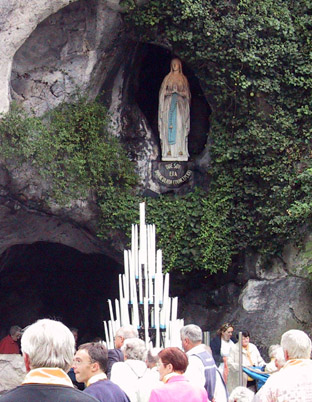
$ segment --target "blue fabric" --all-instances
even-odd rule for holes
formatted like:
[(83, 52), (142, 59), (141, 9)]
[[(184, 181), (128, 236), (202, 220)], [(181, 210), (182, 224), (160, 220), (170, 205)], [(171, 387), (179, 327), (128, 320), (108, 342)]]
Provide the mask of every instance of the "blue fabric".
[(216, 382), (216, 374), (217, 370), (213, 357), (206, 351), (199, 353), (193, 355), (197, 356), (202, 362), (205, 368), (204, 370), (205, 378), (205, 384), (204, 386), (207, 392), (209, 401), (213, 399)]
[(169, 145), (173, 145), (176, 144), (177, 123), (177, 105), (178, 95), (177, 93), (173, 93), (170, 106), (168, 120), (168, 141)]
[(129, 398), (125, 393), (120, 387), (109, 380), (101, 380), (92, 384), (83, 391), (83, 392), (92, 396), (96, 398), (101, 402), (130, 402)]
[[(257, 386), (257, 390), (259, 390), (264, 384), (270, 375), (270, 374), (265, 373), (263, 372), (263, 367), (253, 367), (253, 369), (252, 368), (243, 367), (243, 371), (250, 377), (256, 381)], [(257, 369), (262, 371), (261, 373), (260, 373), (256, 371), (252, 370), (254, 369)]]

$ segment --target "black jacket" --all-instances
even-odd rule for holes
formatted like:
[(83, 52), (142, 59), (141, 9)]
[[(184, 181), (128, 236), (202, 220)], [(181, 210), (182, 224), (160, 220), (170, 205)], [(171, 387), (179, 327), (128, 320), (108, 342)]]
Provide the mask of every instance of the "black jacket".
[(25, 384), (7, 392), (0, 397), (0, 402), (35, 402), (33, 401), (44, 402), (99, 402), (94, 397), (76, 389), (71, 387), (64, 386), (58, 385), (36, 384)]
[(115, 362), (122, 362), (124, 361), (124, 357), (122, 352), (120, 349), (114, 348), (116, 349), (109, 349), (108, 352), (108, 360), (106, 373), (108, 378), (110, 379), (111, 371), (112, 367)]
[[(221, 336), (218, 335), (211, 341), (210, 346), (212, 351), (213, 357), (217, 366), (218, 366), (223, 362), (223, 358), (221, 355)], [(235, 339), (233, 338), (230, 339), (235, 343), (236, 343)]]

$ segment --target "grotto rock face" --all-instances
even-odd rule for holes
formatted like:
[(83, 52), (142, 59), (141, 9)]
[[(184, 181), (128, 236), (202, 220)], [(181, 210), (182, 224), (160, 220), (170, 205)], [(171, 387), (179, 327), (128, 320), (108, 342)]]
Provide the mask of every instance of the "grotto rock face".
[(112, 73), (114, 66), (122, 62), (124, 52), (124, 43), (121, 33), (122, 26), (120, 14), (107, 7), (106, 2), (93, 0), (89, 1), (81, 0), (73, 3), (47, 18), (39, 24), (22, 46), (17, 51), (13, 60), (11, 85), (13, 98), (17, 99), (27, 110), (34, 110), (36, 114), (41, 114), (60, 103), (69, 99), (72, 94), (78, 90), (82, 93), (88, 93), (90, 98), (94, 98), (99, 92), (108, 74)]
[[(75, 248), (85, 253), (95, 253), (106, 252), (105, 245), (100, 242), (92, 233), (85, 228), (81, 227), (76, 223), (68, 218), (65, 220), (57, 216), (53, 216), (34, 210), (14, 199), (0, 196), (0, 203), (3, 202), (0, 206), (0, 219), (1, 223), (0, 232), (0, 253), (4, 252), (7, 248), (17, 244), (30, 244), (39, 241), (45, 241), (64, 244)], [(115, 256), (112, 249), (112, 256)]]
[[(11, 97), (26, 109), (40, 115), (64, 101), (68, 101), (78, 91), (87, 94), (93, 100), (103, 89), (105, 93), (104, 101), (108, 106), (112, 115), (114, 134), (127, 144), (135, 144), (129, 150), (145, 185), (157, 190), (151, 179), (151, 168), (149, 160), (157, 157), (158, 149), (151, 130), (143, 114), (133, 101), (127, 95), (135, 50), (135, 44), (130, 42), (124, 30), (120, 12), (119, 1), (93, 0), (68, 1), (35, 1), (30, 4), (20, 1), (11, 2), (0, 15), (2, 28), (0, 35), (4, 44), (0, 70), (1, 77), (0, 84), (0, 110), (7, 111)], [(65, 207), (59, 205), (48, 195), (51, 189), (49, 182), (42, 179), (29, 163), (17, 166), (12, 162), (3, 163), (0, 155), (0, 213), (3, 218), (1, 228), (0, 253), (13, 244), (30, 243), (38, 241), (46, 241), (59, 242), (74, 247), (83, 252), (103, 252), (117, 259), (124, 247), (118, 238), (107, 244), (96, 237), (99, 210), (92, 194), (86, 199), (71, 200), (70, 204)], [(130, 142), (124, 132), (130, 133)], [(9, 95), (9, 82), (11, 90)]]
[(196, 291), (195, 298), (193, 292), (182, 297), (181, 314), (188, 323), (195, 322), (214, 336), (218, 328), (225, 322), (233, 323), (236, 331), (247, 330), (251, 333), (251, 341), (258, 345), (265, 357), (270, 344), (278, 344), (283, 333), (290, 329), (301, 329), (312, 335), (312, 284), (309, 274), (312, 264), (312, 236), (308, 236), (305, 243), (305, 249), (300, 251), (292, 246), (286, 246), (282, 258), (274, 260), (272, 267), (267, 267), (257, 255), (250, 255), (246, 260), (244, 271), (236, 274), (232, 272), (224, 275), (219, 275), (219, 279), (212, 284), (208, 281), (202, 285), (200, 291)]
[(0, 395), (20, 385), (24, 379), (26, 372), (23, 358), (21, 355), (11, 354), (0, 354), (0, 375), (1, 379), (0, 386)]
[(75, 0), (35, 0), (31, 2), (25, 2), (22, 0), (15, 0), (10, 2), (1, 1), (0, 26), (1, 27), (0, 34), (1, 46), (0, 69), (0, 111), (5, 112), (8, 110), (10, 101), (9, 86), (13, 57), (16, 52), (25, 41), (40, 22), (51, 14), (56, 12), (63, 7)]

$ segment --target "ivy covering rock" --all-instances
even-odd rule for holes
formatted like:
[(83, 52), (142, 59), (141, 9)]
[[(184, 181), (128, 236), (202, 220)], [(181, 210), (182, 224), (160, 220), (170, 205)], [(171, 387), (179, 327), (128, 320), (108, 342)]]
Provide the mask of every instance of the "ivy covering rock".
[[(312, 171), (311, 167), (312, 65), (311, 60), (312, 26), (312, 6), (309, 0), (292, 1), (254, 0), (229, 1), (221, 0), (211, 1), (195, 0), (150, 1), (143, 7), (137, 7), (133, 0), (125, 0), (124, 4), (127, 8), (125, 18), (135, 40), (165, 44), (186, 63), (191, 67), (200, 80), (206, 96), (210, 101), (212, 108), (210, 136), (213, 144), (211, 148), (212, 162), (210, 191), (201, 200), (202, 216), (211, 216), (210, 205), (214, 204), (220, 206), (214, 219), (220, 222), (216, 225), (210, 224), (212, 219), (201, 222), (200, 248), (207, 255), (195, 266), (214, 271), (215, 252), (219, 244), (223, 259), (216, 264), (219, 269), (225, 269), (234, 256), (242, 256), (247, 249), (260, 252), (267, 256), (278, 254), (289, 240), (298, 244), (311, 222), (312, 203), (311, 198)], [(196, 246), (189, 251), (189, 263), (199, 250)], [(177, 215), (184, 216), (181, 210), (176, 209)], [(188, 238), (186, 230), (182, 239)], [(175, 268), (182, 268), (188, 264), (183, 264)], [(226, 230), (219, 229), (226, 224)], [(214, 247), (210, 247), (213, 238)]]
[[(134, 0), (124, 0), (124, 20), (134, 41), (164, 45), (190, 67), (199, 79), (205, 95), (211, 106), (209, 141), (211, 166), (207, 172), (211, 179), (205, 188), (195, 188), (193, 192), (181, 196), (169, 194), (147, 199), (147, 219), (156, 224), (158, 244), (164, 253), (164, 266), (169, 270), (205, 270), (209, 272), (225, 271), (234, 263), (242, 261), (247, 249), (256, 251), (268, 257), (278, 254), (289, 240), (298, 245), (311, 225), (312, 202), (311, 197), (312, 173), (311, 159), (312, 73), (311, 53), (312, 33), (312, 7), (310, 1), (243, 0), (237, 1), (173, 0), (169, 1), (151, 0), (139, 8)], [(107, 128), (109, 121), (107, 110), (99, 103), (80, 100), (74, 104), (65, 104), (41, 118), (30, 116), (15, 108), (0, 122), (1, 156), (16, 163), (29, 162), (53, 183), (50, 196), (65, 204), (70, 198), (87, 197), (91, 189), (101, 210), (99, 221), (98, 235), (106, 240), (120, 232), (129, 237), (130, 224), (138, 220), (138, 204), (143, 198), (135, 170), (119, 140), (110, 134)]]

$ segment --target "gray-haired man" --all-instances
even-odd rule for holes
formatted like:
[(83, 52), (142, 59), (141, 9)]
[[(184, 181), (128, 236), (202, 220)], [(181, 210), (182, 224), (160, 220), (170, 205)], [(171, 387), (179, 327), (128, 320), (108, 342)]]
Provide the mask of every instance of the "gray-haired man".
[(227, 390), (221, 375), (217, 368), (213, 358), (206, 345), (202, 344), (202, 331), (200, 327), (193, 324), (184, 326), (181, 330), (181, 336), (182, 346), (187, 355), (189, 360), (189, 364), (185, 373), (185, 376), (195, 385), (205, 388), (207, 392), (209, 401), (226, 402), (228, 398)]
[(75, 389), (70, 379), (66, 373), (72, 365), (75, 349), (75, 342), (73, 334), (65, 325), (60, 322), (48, 319), (42, 319), (31, 325), (24, 331), (21, 341), (21, 345), (27, 374), (21, 386), (19, 386), (0, 397), (0, 402), (22, 402), (29, 401), (52, 402), (58, 401), (59, 402), (94, 402), (98, 400), (80, 391)]
[(284, 351), (286, 363), (278, 372), (270, 376), (264, 385), (255, 396), (254, 401), (259, 402), (298, 401), (307, 402), (312, 400), (312, 361), (310, 360), (311, 352), (311, 341), (307, 334), (300, 330), (293, 329), (288, 331), (282, 335), (281, 341), (281, 345)]

